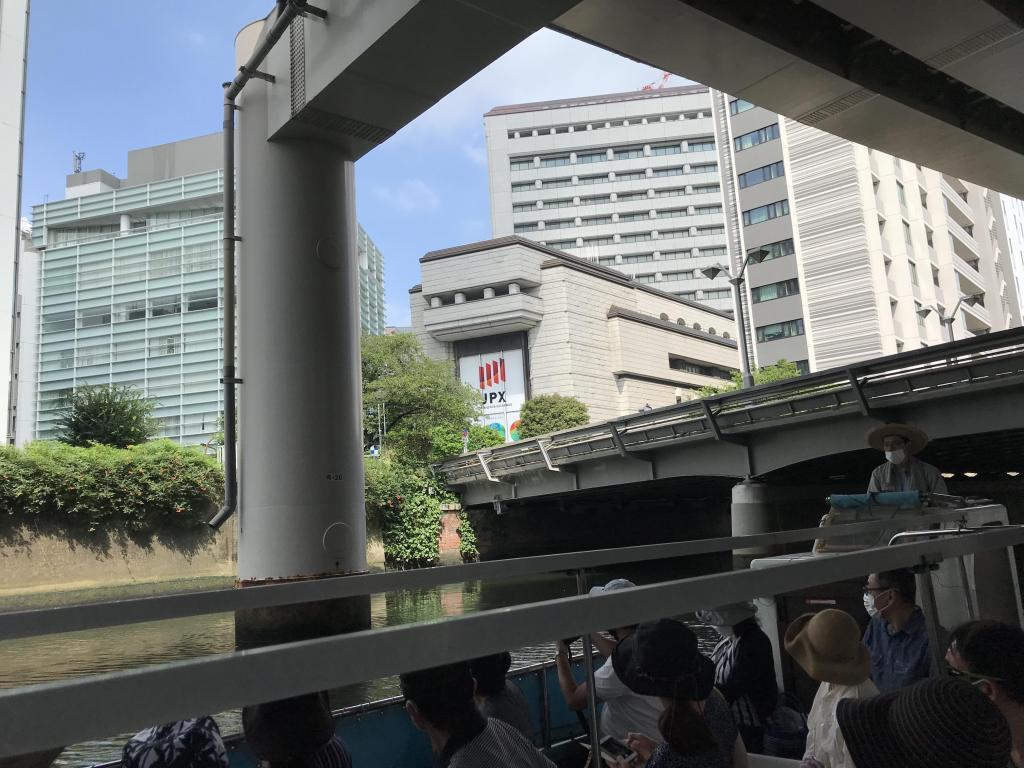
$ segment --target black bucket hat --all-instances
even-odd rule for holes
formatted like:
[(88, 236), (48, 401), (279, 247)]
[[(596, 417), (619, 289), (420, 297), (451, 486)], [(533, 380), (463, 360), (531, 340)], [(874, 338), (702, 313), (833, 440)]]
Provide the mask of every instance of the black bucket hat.
[(933, 678), (898, 691), (866, 699), (843, 699), (838, 704), (837, 719), (852, 759), (858, 768), (888, 768), (893, 765), (911, 768), (1006, 768), (1010, 757), (1011, 739), (1006, 719), (985, 695), (969, 684), (948, 678)]
[(613, 667), (620, 680), (635, 693), (679, 700), (703, 701), (709, 696), (714, 686), (715, 668), (712, 661), (699, 652), (696, 635), (685, 625), (673, 619), (663, 619), (658, 621), (641, 624), (634, 633), (618, 643), (612, 657)]
[(242, 715), (243, 728), (248, 745), (257, 759), (272, 762), (277, 762), (305, 758), (314, 754), (330, 741), (336, 731), (328, 702), (326, 691), (244, 707)]

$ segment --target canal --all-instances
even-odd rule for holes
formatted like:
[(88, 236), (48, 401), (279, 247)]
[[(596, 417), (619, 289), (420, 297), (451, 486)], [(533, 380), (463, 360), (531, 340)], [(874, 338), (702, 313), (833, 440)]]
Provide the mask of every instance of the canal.
[[(233, 613), (227, 613), (0, 642), (0, 688), (40, 683), (234, 651), (235, 642)], [(424, 621), (576, 594), (576, 577), (560, 574), (486, 582), (474, 581), (428, 589), (372, 595), (371, 602), (371, 627), (378, 628)], [(67, 747), (54, 765), (78, 768), (116, 759), (130, 734), (117, 735)], [(330, 691), (333, 708), (368, 702), (398, 693), (397, 678), (390, 677)], [(694, 574), (693, 565), (681, 568), (662, 564), (628, 568), (628, 576), (639, 583)], [(553, 658), (553, 643), (512, 650), (514, 668)], [(240, 731), (240, 710), (214, 714), (224, 736)], [(694, 626), (708, 651), (716, 638), (711, 628)], [(589, 583), (603, 583), (619, 574), (595, 574)]]

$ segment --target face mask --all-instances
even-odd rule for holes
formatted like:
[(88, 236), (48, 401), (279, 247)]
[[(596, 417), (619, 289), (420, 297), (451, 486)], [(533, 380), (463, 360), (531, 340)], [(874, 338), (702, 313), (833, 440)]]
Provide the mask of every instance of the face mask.
[(891, 463), (897, 465), (901, 464), (905, 461), (906, 455), (904, 449), (898, 449), (891, 451), (885, 451), (886, 459)]
[(869, 616), (873, 618), (878, 614), (878, 610), (875, 604), (875, 595), (868, 593), (864, 593), (863, 600), (864, 607)]

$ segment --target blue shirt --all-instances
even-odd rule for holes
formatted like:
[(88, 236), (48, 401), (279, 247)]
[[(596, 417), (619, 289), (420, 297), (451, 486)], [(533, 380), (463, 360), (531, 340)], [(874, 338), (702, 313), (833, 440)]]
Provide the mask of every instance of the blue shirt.
[(872, 618), (865, 632), (863, 640), (869, 650), (871, 659), (871, 678), (881, 694), (894, 691), (928, 677), (931, 667), (928, 635), (924, 614), (916, 605), (911, 617), (902, 629), (892, 632), (889, 624), (881, 615)]

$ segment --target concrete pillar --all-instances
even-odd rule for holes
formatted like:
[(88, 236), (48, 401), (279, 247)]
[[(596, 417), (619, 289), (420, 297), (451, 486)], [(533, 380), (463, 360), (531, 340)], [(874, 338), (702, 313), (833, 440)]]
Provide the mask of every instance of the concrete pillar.
[[(238, 577), (240, 584), (348, 574), (366, 571), (361, 416), (359, 285), (353, 163), (340, 149), (328, 143), (302, 139), (267, 141), (267, 83), (253, 78), (238, 99), (238, 231), (242, 240), (239, 276), (240, 486)], [(241, 613), (235, 618), (239, 644), (250, 644), (253, 639), (293, 639), (368, 625), (369, 598)]]
[[(770, 485), (747, 479), (737, 484), (732, 488), (731, 521), (732, 536), (752, 535), (774, 531), (774, 512), (770, 498)], [(774, 554), (774, 550), (770, 547), (734, 549), (734, 566), (746, 568), (752, 559)]]
[(130, 215), (126, 214), (120, 214), (120, 224), (119, 228), (121, 234), (129, 233), (131, 230), (131, 219)]

